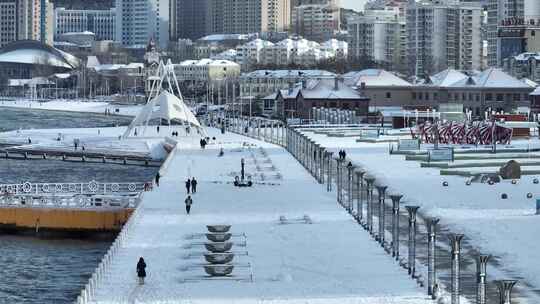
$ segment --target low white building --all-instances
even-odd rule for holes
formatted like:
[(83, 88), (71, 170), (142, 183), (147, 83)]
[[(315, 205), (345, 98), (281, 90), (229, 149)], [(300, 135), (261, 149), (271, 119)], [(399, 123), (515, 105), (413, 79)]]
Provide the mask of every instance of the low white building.
[(187, 60), (174, 65), (176, 75), (179, 81), (209, 82), (221, 81), (227, 79), (235, 79), (239, 77), (240, 73), (240, 65), (234, 62), (226, 60), (200, 59), (202, 60)]
[(240, 85), (240, 95), (245, 96), (264, 97), (283, 89), (288, 89), (290, 86), (300, 82), (315, 79), (333, 79), (337, 76), (334, 73), (322, 70), (259, 70), (242, 74), (239, 79)]

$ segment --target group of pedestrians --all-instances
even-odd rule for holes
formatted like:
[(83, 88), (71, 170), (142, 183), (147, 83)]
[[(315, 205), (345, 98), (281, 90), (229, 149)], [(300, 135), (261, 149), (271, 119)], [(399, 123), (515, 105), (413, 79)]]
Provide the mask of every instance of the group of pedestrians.
[(187, 179), (185, 183), (186, 191), (188, 195), (186, 199), (185, 200), (185, 204), (186, 212), (189, 216), (193, 201), (191, 195), (189, 195), (191, 190), (191, 194), (195, 194), (197, 191), (197, 181), (194, 176), (192, 179)]
[(340, 150), (338, 153), (339, 159), (341, 160), (345, 160), (346, 158), (346, 154), (345, 150)]

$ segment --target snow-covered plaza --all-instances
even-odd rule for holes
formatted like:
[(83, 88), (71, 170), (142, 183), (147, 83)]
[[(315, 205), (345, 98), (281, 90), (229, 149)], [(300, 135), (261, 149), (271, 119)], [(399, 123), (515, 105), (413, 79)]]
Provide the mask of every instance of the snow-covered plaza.
[[(336, 204), (335, 193), (326, 192), (287, 151), (280, 147), (230, 133), (223, 135), (209, 128), (209, 135), (218, 137), (216, 142), (202, 151), (196, 137), (190, 141), (182, 140), (170, 161), (158, 188), (151, 192), (146, 193), (123, 244), (96, 285), (94, 296), (90, 297), (91, 303), (367, 303), (374, 304), (407, 303), (429, 303), (424, 288), (420, 288), (394, 260), (382, 250), (348, 214)], [(233, 276), (220, 279), (208, 278), (203, 269), (204, 259), (201, 235), (209, 224), (232, 224), (235, 258)], [(199, 180), (198, 192), (193, 195), (192, 214), (186, 215), (184, 208), (185, 190), (183, 181), (194, 176)], [(253, 176), (254, 187), (238, 188), (233, 186), (234, 176), (239, 175), (241, 158), (246, 161), (246, 172)], [(144, 285), (138, 285), (135, 266), (140, 256), (146, 259), (148, 276)], [(225, 153), (221, 158), (217, 155), (222, 147)]]

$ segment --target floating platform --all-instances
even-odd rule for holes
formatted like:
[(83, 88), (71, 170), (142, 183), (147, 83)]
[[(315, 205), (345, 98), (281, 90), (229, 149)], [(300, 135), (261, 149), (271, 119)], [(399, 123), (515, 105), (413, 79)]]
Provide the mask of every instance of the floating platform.
[(128, 155), (130, 156), (123, 156), (98, 153), (89, 153), (73, 151), (68, 152), (39, 150), (29, 149), (28, 150), (17, 148), (12, 149), (8, 149), (0, 150), (0, 158), (22, 160), (38, 160), (49, 159), (66, 161), (77, 162), (100, 163), (104, 163), (141, 166), (157, 167), (161, 167), (161, 161), (156, 161), (149, 157)]
[(14, 231), (33, 231), (37, 233), (45, 231), (68, 232), (119, 232), (135, 209), (131, 208), (127, 209), (123, 208), (102, 210), (76, 209), (34, 208), (20, 207), (0, 207), (0, 229)]

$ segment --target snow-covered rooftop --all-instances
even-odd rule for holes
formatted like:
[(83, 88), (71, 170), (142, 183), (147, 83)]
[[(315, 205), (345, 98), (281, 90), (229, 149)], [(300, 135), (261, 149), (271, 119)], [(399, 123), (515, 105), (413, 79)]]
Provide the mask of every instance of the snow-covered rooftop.
[(453, 69), (448, 69), (429, 77), (429, 80), (419, 84), (420, 86), (453, 87), (457, 88), (462, 87), (493, 88), (532, 88), (536, 86), (534, 82), (520, 80), (497, 68), (492, 68), (479, 72), (474, 72), (469, 75)]
[(8, 63), (31, 64), (39, 64), (68, 69), (73, 69), (79, 65), (79, 59), (70, 54), (37, 41), (23, 40), (21, 41), (17, 41), (7, 45), (0, 49), (0, 62)]
[(237, 63), (227, 60), (217, 60), (211, 59), (205, 58), (207, 59), (193, 60), (189, 60), (183, 61), (177, 65), (182, 66), (203, 66), (214, 65), (227, 66), (234, 65), (234, 66), (238, 65)]
[(360, 87), (361, 83), (365, 83), (365, 85), (369, 87), (386, 86), (396, 86), (407, 87), (412, 85), (410, 83), (387, 71), (380, 69), (367, 69), (362, 71), (354, 72), (350, 72), (343, 75), (346, 83), (351, 86)]
[(475, 76), (467, 76), (467, 78), (462, 79), (452, 84), (451, 87), (470, 87), (493, 88), (532, 88), (533, 86), (508, 74), (500, 69), (494, 68), (486, 70)]
[(261, 48), (272, 46), (275, 44), (271, 42), (257, 38), (244, 44), (238, 47), (241, 48), (256, 48), (260, 49)]
[(332, 78), (336, 76), (336, 74), (328, 71), (322, 70), (258, 70), (251, 72), (242, 74), (242, 78), (252, 78), (250, 77), (259, 78), (263, 77), (266, 78), (278, 78), (295, 77), (318, 78)]
[[(300, 93), (306, 99), (325, 99), (329, 100), (333, 99), (338, 100), (352, 99), (357, 100), (364, 98), (355, 90), (339, 80), (337, 91), (335, 87), (336, 84), (334, 79), (311, 79), (306, 82), (305, 89), (301, 83), (296, 86), (291, 90), (287, 89), (279, 91), (280, 93), (285, 99), (292, 98), (296, 98)], [(268, 97), (264, 99), (270, 98)]]

